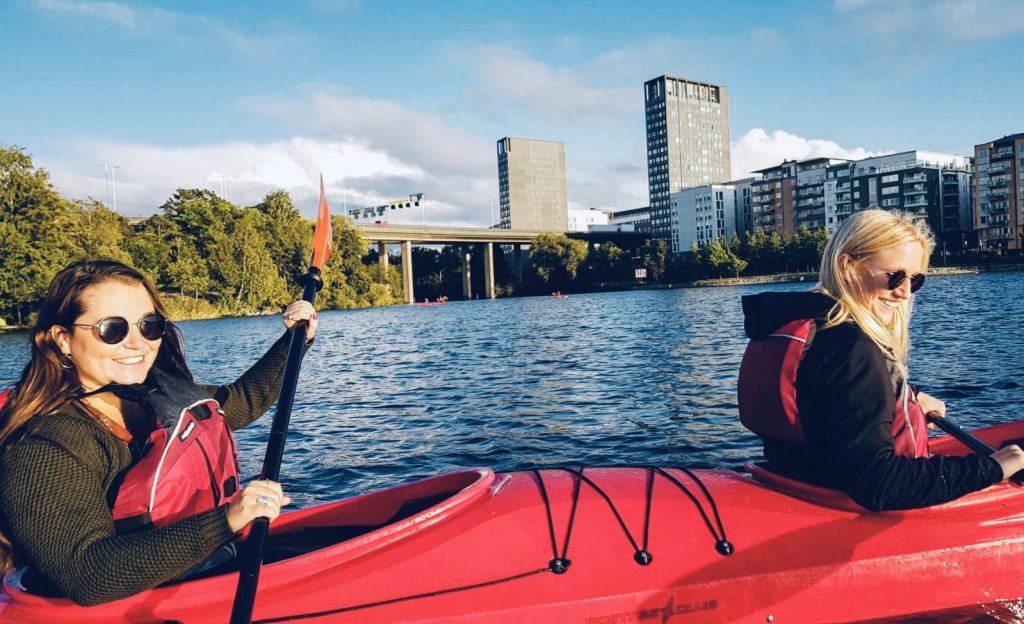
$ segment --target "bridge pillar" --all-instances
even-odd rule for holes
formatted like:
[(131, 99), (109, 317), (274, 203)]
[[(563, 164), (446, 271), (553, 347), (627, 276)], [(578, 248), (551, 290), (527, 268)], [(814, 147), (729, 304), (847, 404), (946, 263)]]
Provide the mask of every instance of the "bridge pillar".
[(523, 281), (523, 262), (524, 264), (522, 245), (516, 242), (513, 246), (513, 253), (512, 257), (513, 273), (516, 286), (521, 286)]
[(402, 242), (401, 252), (402, 260), (402, 279), (403, 299), (406, 304), (411, 304), (415, 302), (413, 287), (412, 246), (412, 242), (408, 240)]
[(378, 241), (378, 248), (379, 262), (383, 270), (385, 275), (387, 275), (387, 270), (389, 265), (388, 248), (388, 244), (383, 241)]
[(463, 284), (463, 295), (466, 300), (472, 300), (471, 275), (470, 269), (471, 261), (471, 253), (466, 252), (462, 254), (463, 256), (462, 260)]
[(484, 268), (485, 290), (484, 296), (489, 299), (496, 299), (495, 279), (494, 272), (493, 243), (488, 242), (484, 244)]

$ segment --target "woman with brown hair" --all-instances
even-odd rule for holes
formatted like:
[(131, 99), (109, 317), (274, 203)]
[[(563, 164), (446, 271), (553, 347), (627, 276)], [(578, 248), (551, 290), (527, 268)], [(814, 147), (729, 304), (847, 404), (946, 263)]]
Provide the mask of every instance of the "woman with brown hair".
[(857, 503), (871, 510), (907, 509), (942, 503), (996, 483), (1024, 468), (1024, 452), (1014, 444), (997, 451), (990, 456), (938, 456), (928, 453), (926, 413), (941, 418), (947, 409), (943, 402), (910, 386), (908, 378), (909, 324), (914, 295), (923, 285), (934, 242), (925, 222), (880, 210), (866, 210), (850, 216), (831, 237), (824, 251), (818, 284), (812, 292), (764, 293), (743, 298), (744, 326), (750, 341), (741, 366), (738, 387), (740, 420), (763, 439), (765, 456), (774, 469), (799, 479), (846, 491)]
[[(135, 269), (113, 260), (75, 262), (58, 273), (49, 287), (31, 336), (31, 358), (0, 412), (0, 570), (17, 573), (16, 581), (30, 591), (67, 597), (86, 606), (121, 598), (218, 563), (231, 556), (231, 541), (256, 517), (276, 518), (289, 500), (277, 482), (255, 481), (240, 488), (232, 431), (251, 422), (267, 411), (277, 398), (287, 352), (288, 331), (236, 382), (223, 386), (196, 385), (186, 364), (180, 334), (170, 321), (153, 285)], [(283, 319), (287, 330), (306, 322), (309, 342), (315, 334), (318, 319), (310, 303), (301, 300), (288, 306)]]

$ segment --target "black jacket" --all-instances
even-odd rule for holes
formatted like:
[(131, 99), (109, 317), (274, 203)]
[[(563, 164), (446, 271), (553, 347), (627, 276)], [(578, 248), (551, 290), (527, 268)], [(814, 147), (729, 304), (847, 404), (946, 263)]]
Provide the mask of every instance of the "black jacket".
[[(806, 441), (801, 445), (765, 441), (765, 455), (780, 471), (805, 481), (844, 490), (858, 503), (871, 510), (909, 509), (938, 504), (984, 488), (1002, 479), (1002, 470), (996, 461), (984, 456), (912, 458), (895, 455), (892, 432), (896, 406), (895, 388), (883, 352), (852, 322), (823, 330), (819, 327), (797, 370), (797, 406)], [(822, 320), (836, 301), (818, 292), (766, 293), (743, 297), (744, 327), (749, 338), (760, 339), (792, 320), (811, 318)]]

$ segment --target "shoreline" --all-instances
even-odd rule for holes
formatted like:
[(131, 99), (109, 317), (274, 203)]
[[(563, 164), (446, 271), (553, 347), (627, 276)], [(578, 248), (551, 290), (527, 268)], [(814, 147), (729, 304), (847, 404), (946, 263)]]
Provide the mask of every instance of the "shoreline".
[[(783, 283), (816, 282), (818, 272), (793, 272), (755, 276), (704, 279), (688, 282), (657, 284), (620, 284), (621, 288), (603, 289), (585, 292), (607, 292), (635, 290), (651, 290), (749, 285)], [(975, 274), (987, 272), (1001, 272), (1024, 271), (1024, 264), (994, 264), (981, 266), (949, 266), (929, 267), (927, 275), (932, 276)], [(277, 313), (270, 312), (248, 315), (227, 314), (219, 316), (211, 315), (207, 312), (193, 317), (172, 319), (172, 321), (183, 321), (262, 316)], [(0, 324), (0, 333), (28, 330), (31, 326), (17, 326)]]

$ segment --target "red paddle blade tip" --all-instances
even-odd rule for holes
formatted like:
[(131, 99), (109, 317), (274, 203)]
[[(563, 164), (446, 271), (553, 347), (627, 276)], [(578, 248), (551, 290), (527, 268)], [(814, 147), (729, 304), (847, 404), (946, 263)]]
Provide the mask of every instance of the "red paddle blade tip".
[(332, 236), (332, 230), (328, 204), (325, 193), (323, 179), (321, 175), (319, 208), (316, 219), (313, 241), (313, 252), (310, 262), (310, 266), (321, 270), (329, 258), (331, 252)]

